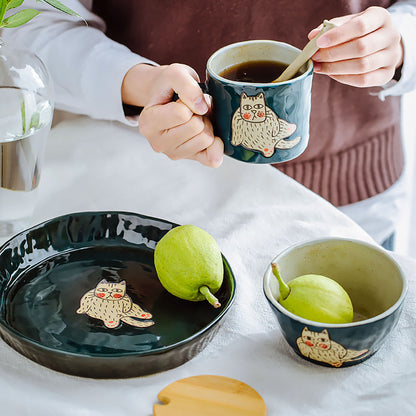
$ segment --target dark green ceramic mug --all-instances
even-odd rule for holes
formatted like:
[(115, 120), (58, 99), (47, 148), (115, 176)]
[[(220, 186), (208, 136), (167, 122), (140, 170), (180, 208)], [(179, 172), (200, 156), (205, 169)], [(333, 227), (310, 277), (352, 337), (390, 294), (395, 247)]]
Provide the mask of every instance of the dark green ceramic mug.
[(310, 60), (300, 69), (300, 73), (290, 80), (278, 83), (269, 82), (265, 83), (233, 81), (221, 75), (226, 69), (239, 64), (255, 61), (276, 61), (287, 65), (300, 53), (299, 49), (285, 43), (268, 40), (252, 40), (228, 45), (215, 52), (207, 61), (207, 91), (213, 98), (213, 122), (215, 134), (223, 140), (226, 154), (241, 161), (253, 163), (278, 163), (293, 159), (300, 155), (307, 148), (309, 137), (309, 123), (311, 103), (311, 91), (313, 72), (313, 64)]

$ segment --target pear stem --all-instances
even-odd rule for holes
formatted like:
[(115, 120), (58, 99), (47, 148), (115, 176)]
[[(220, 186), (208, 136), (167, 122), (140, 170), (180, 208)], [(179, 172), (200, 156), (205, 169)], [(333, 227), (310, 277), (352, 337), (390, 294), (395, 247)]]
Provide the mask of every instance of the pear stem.
[(277, 264), (272, 262), (271, 264), (273, 275), (277, 278), (279, 285), (280, 296), (281, 296), (284, 301), (289, 295), (291, 290), (289, 286), (284, 282), (280, 275), (279, 270)]
[(200, 292), (213, 307), (214, 305), (214, 308), (219, 308), (221, 305), (217, 298), (211, 293), (210, 289), (206, 286), (201, 286), (199, 289)]

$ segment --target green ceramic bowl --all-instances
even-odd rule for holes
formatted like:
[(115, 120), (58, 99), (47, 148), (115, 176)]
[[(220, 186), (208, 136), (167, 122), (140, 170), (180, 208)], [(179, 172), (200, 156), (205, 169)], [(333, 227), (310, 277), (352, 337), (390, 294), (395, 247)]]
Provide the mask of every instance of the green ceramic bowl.
[(333, 367), (343, 367), (357, 364), (367, 359), (379, 350), (399, 320), (407, 290), (407, 280), (400, 266), (383, 248), (360, 241), (340, 238), (327, 238), (294, 245), (280, 253), (273, 261), (278, 264), (283, 280), (288, 281), (305, 274), (319, 274), (332, 278), (342, 285), (352, 300), (354, 311), (354, 319), (352, 323), (342, 324), (328, 324), (316, 322), (301, 318), (288, 311), (278, 303), (279, 287), (269, 265), (263, 280), (263, 287), (266, 298), (276, 317), (286, 340), (296, 353), (305, 359), (321, 365)]
[(235, 279), (227, 261), (223, 256), (224, 282), (217, 295), (222, 305), (218, 310), (206, 302), (192, 302), (179, 299), (171, 295), (161, 286), (154, 267), (153, 256), (155, 245), (165, 233), (177, 225), (164, 220), (127, 212), (84, 212), (66, 215), (43, 223), (15, 236), (0, 248), (0, 335), (14, 349), (37, 363), (58, 371), (79, 376), (98, 378), (121, 378), (141, 376), (166, 370), (180, 365), (193, 357), (203, 349), (215, 334), (234, 299)]

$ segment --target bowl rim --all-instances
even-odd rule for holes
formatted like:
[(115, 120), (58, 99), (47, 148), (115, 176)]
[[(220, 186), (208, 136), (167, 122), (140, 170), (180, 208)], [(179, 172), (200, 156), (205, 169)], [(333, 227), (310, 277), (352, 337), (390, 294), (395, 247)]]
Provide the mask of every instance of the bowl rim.
[[(40, 350), (61, 356), (77, 357), (83, 359), (120, 359), (124, 357), (143, 357), (163, 354), (177, 348), (190, 343), (202, 336), (210, 332), (212, 328), (222, 320), (234, 302), (236, 294), (236, 278), (229, 262), (221, 250), (221, 252), (224, 268), (227, 267), (229, 272), (230, 295), (221, 312), (210, 322), (205, 326), (190, 336), (169, 345), (157, 348), (150, 351), (134, 351), (118, 353), (99, 354), (87, 353), (79, 353), (51, 347), (34, 340), (18, 331), (13, 327), (4, 319), (3, 314), (0, 314), (0, 335), (3, 331), (8, 333), (10, 337), (19, 342), (25, 342)], [(29, 232), (42, 227), (54, 221), (61, 221), (71, 216), (102, 215), (130, 215), (144, 219), (156, 220), (176, 226), (181, 225), (165, 219), (142, 214), (137, 212), (117, 210), (92, 210), (90, 211), (79, 211), (69, 213), (48, 219), (32, 226), (14, 235), (0, 246), (0, 253), (16, 238), (20, 237)], [(4, 299), (0, 299), (0, 307), (3, 307)]]
[[(385, 249), (380, 246), (359, 239), (343, 237), (322, 237), (318, 239), (307, 240), (293, 244), (278, 253), (271, 261), (267, 267), (263, 277), (263, 292), (270, 304), (282, 313), (292, 319), (306, 325), (318, 327), (333, 328), (348, 328), (366, 325), (379, 321), (389, 316), (399, 308), (403, 302), (407, 294), (408, 288), (408, 282), (401, 266)], [(378, 252), (390, 261), (397, 269), (403, 285), (401, 293), (399, 297), (393, 305), (382, 313), (373, 317), (360, 321), (342, 324), (326, 323), (309, 320), (298, 316), (285, 309), (274, 297), (271, 291), (269, 283), (272, 273), (270, 263), (293, 250), (311, 245), (323, 243), (332, 241), (349, 242), (359, 245), (365, 246)]]

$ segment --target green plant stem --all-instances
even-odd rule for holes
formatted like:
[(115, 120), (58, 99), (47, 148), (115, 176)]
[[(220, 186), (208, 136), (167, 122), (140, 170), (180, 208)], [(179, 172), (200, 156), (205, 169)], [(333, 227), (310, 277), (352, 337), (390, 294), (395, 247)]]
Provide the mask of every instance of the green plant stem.
[(216, 308), (219, 308), (221, 305), (217, 298), (211, 293), (210, 289), (206, 286), (201, 286), (199, 289), (200, 293), (204, 296), (209, 303)]
[(279, 285), (280, 296), (281, 296), (284, 301), (289, 295), (291, 290), (289, 286), (284, 282), (280, 275), (279, 270), (277, 264), (272, 262), (271, 264), (273, 275), (277, 278)]

